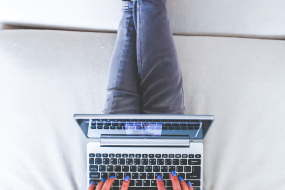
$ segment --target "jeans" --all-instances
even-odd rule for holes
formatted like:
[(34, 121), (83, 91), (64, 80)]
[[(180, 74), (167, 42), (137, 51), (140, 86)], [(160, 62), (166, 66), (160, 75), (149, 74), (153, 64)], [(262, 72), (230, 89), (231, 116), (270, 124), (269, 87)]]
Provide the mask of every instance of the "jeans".
[(171, 30), (166, 5), (166, 0), (138, 0), (136, 1), (122, 1), (122, 7), (123, 15), (118, 28), (117, 37), (111, 58), (108, 76), (107, 93), (103, 113), (108, 114), (185, 114), (184, 101), (184, 94), (182, 84), (182, 75)]

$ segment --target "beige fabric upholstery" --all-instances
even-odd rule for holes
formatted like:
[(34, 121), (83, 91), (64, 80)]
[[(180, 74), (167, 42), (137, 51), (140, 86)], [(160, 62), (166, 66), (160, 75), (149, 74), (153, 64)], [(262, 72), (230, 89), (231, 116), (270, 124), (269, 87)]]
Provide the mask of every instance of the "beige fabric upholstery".
[[(0, 121), (1, 125), (0, 138), (0, 150), (1, 154), (0, 171), (0, 189), (47, 189), (84, 189), (86, 174), (86, 140), (83, 134), (73, 119), (73, 114), (102, 113), (109, 61), (117, 34), (105, 33), (77, 32), (38, 30), (1, 30), (0, 35)], [(212, 190), (270, 189), (281, 190), (285, 189), (284, 135), (285, 80), (284, 82), (285, 41), (214, 37), (200, 37), (174, 36), (183, 74), (185, 97), (185, 106), (188, 114), (214, 114), (216, 119), (204, 142), (204, 176), (206, 188)]]
[[(285, 0), (272, 0), (268, 1), (260, 0), (249, 0), (245, 1), (235, 0), (230, 1), (226, 0), (218, 0), (214, 1), (210, 0), (166, 0), (172, 30), (174, 34), (187, 35), (207, 35), (230, 36), (236, 36), (266, 38), (285, 39), (285, 29), (284, 25), (285, 21)], [(80, 30), (111, 31), (116, 32), (121, 16), (121, 0), (43, 0), (39, 1), (35, 0), (27, 0), (23, 1), (15, 0), (0, 0), (0, 22), (33, 27), (54, 28)]]

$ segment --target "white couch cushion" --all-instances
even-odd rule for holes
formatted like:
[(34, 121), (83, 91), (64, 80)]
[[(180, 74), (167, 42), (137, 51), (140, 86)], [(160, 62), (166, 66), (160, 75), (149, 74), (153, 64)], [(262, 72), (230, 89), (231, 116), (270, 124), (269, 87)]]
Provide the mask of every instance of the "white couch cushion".
[[(172, 30), (174, 34), (187, 35), (207, 35), (230, 36), (240, 36), (264, 38), (285, 38), (285, 13), (284, 9), (285, 5), (285, 0), (279, 0), (264, 1), (256, 0), (245, 1), (235, 0), (232, 1), (224, 0), (213, 1), (209, 0), (178, 0), (166, 0)], [(27, 0), (23, 1), (15, 0), (0, 0), (0, 22), (21, 25), (48, 28), (63, 28), (79, 30), (113, 31), (117, 31), (121, 15), (121, 4), (122, 0), (79, 0), (43, 0), (39, 1), (35, 0)]]
[[(1, 125), (0, 140), (1, 161), (0, 166), (0, 189), (84, 189), (86, 177), (86, 140), (83, 134), (73, 119), (73, 114), (101, 113), (104, 102), (108, 67), (110, 58), (117, 34), (57, 31), (24, 30), (10, 31), (0, 31), (0, 85), (1, 89), (0, 108), (0, 121)], [(183, 74), (185, 97), (185, 106), (188, 114), (214, 114), (216, 119), (205, 140), (204, 160), (205, 184), (209, 190), (271, 189), (284, 190), (285, 153), (283, 146), (285, 142), (284, 118), (285, 96), (284, 66), (285, 56), (285, 41), (213, 37), (196, 37), (174, 36)]]

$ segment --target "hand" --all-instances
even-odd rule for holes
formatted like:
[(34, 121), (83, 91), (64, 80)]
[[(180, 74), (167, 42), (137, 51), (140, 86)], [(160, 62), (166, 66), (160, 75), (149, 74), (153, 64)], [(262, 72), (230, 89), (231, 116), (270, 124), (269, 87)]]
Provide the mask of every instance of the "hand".
[[(190, 181), (187, 184), (184, 180), (180, 175), (178, 180), (178, 178), (174, 170), (173, 172), (172, 170), (171, 175), (170, 173), (173, 189), (174, 190), (193, 190), (193, 189), (192, 185)], [(163, 181), (160, 175), (158, 175), (157, 178), (157, 186), (158, 190), (165, 190), (164, 182)]]
[[(110, 190), (113, 182), (114, 182), (115, 178), (115, 176), (109, 176), (111, 177), (106, 180), (106, 178), (102, 179), (95, 188), (95, 183), (93, 181), (91, 182), (89, 187), (88, 190)], [(128, 188), (130, 181), (128, 174), (125, 178), (121, 187), (121, 190), (128, 190)]]

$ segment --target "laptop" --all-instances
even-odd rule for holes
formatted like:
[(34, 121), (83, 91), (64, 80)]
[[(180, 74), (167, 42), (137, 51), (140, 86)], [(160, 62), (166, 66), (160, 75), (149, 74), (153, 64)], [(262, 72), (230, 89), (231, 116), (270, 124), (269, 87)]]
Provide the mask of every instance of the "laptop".
[(75, 114), (74, 117), (81, 129), (84, 135), (90, 140), (87, 146), (87, 181), (88, 187), (92, 180), (97, 185), (103, 178), (107, 178), (114, 175), (115, 179), (111, 190), (119, 190), (126, 174), (130, 176), (130, 183), (129, 190), (157, 190), (156, 181), (157, 175), (161, 175), (163, 179), (166, 190), (173, 190), (170, 178), (170, 172), (173, 170), (187, 182), (191, 181), (194, 190), (203, 190), (203, 146), (202, 142), (214, 120), (214, 115), (191, 115), (149, 114), (103, 114), (85, 115)]

